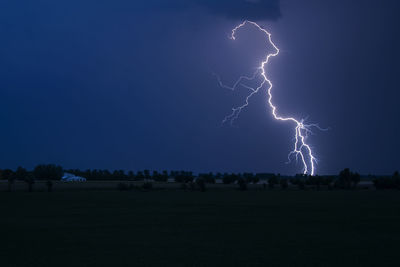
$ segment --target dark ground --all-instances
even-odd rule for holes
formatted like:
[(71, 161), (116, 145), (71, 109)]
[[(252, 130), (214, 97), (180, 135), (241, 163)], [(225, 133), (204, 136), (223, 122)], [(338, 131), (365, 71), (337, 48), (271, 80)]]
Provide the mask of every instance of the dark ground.
[(204, 193), (172, 190), (161, 190), (148, 192), (131, 191), (125, 192), (109, 191), (53, 192), (0, 192), (1, 209), (0, 232), (0, 266), (181, 266), (396, 266), (400, 266), (400, 191), (279, 191), (257, 191), (211, 190)]

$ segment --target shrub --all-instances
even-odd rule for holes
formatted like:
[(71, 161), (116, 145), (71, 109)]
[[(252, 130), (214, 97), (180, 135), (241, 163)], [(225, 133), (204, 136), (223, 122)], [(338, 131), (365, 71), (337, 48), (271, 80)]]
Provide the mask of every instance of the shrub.
[(297, 182), (297, 183), (299, 190), (304, 190), (305, 188), (305, 184), (303, 180), (301, 179), (300, 178)]
[(16, 177), (15, 173), (11, 170), (10, 169), (6, 169), (2, 171), (2, 178), (7, 180), (8, 182), (8, 191), (12, 191), (12, 187), (14, 183)]
[(215, 175), (214, 177), (213, 173), (201, 173), (200, 175), (199, 173), (198, 179), (203, 179), (205, 183), (215, 184), (216, 180), (215, 179)]
[(287, 179), (281, 179), (280, 181), (280, 185), (282, 189), (287, 189), (288, 187), (288, 183)]
[(230, 184), (235, 182), (238, 178), (238, 176), (233, 174), (224, 174), (223, 179), (223, 183), (226, 184)]
[(278, 184), (278, 179), (274, 174), (274, 176), (269, 178), (268, 181), (268, 185), (270, 189), (273, 189), (275, 184)]
[(195, 183), (191, 181), (191, 182), (188, 183), (189, 187), (190, 190), (194, 191), (196, 188)]
[(205, 192), (206, 190), (205, 180), (201, 178), (197, 178), (199, 179), (196, 179), (196, 183), (199, 188), (201, 192)]
[(26, 178), (25, 177), (25, 181), (28, 185), (28, 191), (31, 192), (33, 191), (33, 185), (35, 182), (35, 178), (32, 174), (28, 174)]
[(131, 189), (129, 185), (125, 183), (120, 182), (119, 184), (118, 182), (117, 188), (118, 190), (123, 191), (127, 191)]
[(186, 191), (188, 188), (188, 187), (186, 183), (182, 183), (180, 187), (181, 187), (181, 189)]
[(376, 189), (400, 189), (400, 175), (396, 172), (390, 177), (380, 177), (376, 178), (376, 176), (373, 180), (374, 185)]
[(238, 179), (239, 190), (243, 191), (247, 190), (247, 185), (246, 181), (242, 178)]
[(143, 189), (146, 190), (151, 190), (153, 187), (153, 183), (151, 182), (145, 182), (142, 186)]
[(266, 183), (264, 183), (262, 184), (264, 191), (266, 188)]
[(51, 192), (52, 191), (53, 183), (51, 180), (48, 180), (46, 183), (47, 189), (48, 187), (48, 192)]

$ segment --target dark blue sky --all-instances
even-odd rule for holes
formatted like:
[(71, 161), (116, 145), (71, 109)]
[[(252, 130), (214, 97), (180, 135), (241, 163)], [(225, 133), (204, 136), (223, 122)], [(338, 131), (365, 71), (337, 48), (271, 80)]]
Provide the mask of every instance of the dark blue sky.
[(233, 127), (220, 125), (222, 120), (232, 108), (243, 100), (243, 91), (232, 92), (219, 87), (212, 73), (217, 72), (227, 82), (257, 66), (265, 54), (265, 45), (256, 33), (246, 32), (240, 42), (233, 42), (227, 38), (232, 27), (245, 18), (255, 20), (271, 31), (274, 42), (281, 48), (281, 53), (269, 63), (268, 74), (274, 85), (274, 100), (282, 114), (307, 119), (331, 130), (317, 133), (309, 139), (319, 159), (317, 174), (336, 173), (347, 166), (362, 173), (391, 173), (400, 167), (399, 83), (400, 67), (400, 18), (397, 14), (400, 6), (395, 0), (369, 1), (266, 0), (182, 1), (113, 1), (43, 0), (39, 1), (1, 1), (0, 6), (0, 168), (14, 168), (20, 165), (30, 168), (39, 163), (56, 163), (68, 168), (187, 170), (200, 171), (271, 172), (293, 174), (301, 171), (301, 164), (285, 164), (293, 139), (293, 126), (274, 121), (266, 104), (266, 95), (261, 93), (253, 97), (248, 109), (244, 111)]

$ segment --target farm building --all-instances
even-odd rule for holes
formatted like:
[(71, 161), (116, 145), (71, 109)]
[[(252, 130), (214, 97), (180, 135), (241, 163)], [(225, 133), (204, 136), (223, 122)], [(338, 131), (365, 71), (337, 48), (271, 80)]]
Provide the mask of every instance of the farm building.
[(63, 178), (62, 176), (61, 181), (68, 182), (85, 182), (86, 180), (86, 178), (78, 176), (76, 176), (70, 173), (64, 173)]

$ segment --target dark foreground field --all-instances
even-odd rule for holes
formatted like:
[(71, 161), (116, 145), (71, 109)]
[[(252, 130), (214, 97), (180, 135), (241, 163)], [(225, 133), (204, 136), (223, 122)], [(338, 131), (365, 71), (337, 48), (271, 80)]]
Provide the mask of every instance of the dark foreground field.
[(70, 192), (24, 192), (0, 193), (1, 208), (0, 233), (0, 266), (194, 266), (400, 266), (400, 191), (379, 191), (252, 191), (242, 192), (231, 190), (224, 191), (192, 192), (166, 190), (148, 192), (131, 191), (127, 192), (108, 191)]

